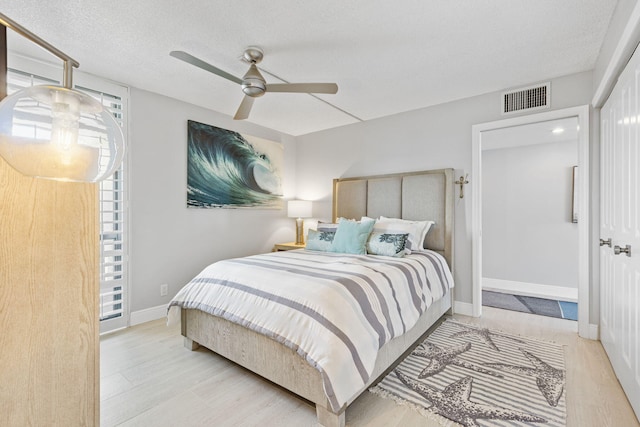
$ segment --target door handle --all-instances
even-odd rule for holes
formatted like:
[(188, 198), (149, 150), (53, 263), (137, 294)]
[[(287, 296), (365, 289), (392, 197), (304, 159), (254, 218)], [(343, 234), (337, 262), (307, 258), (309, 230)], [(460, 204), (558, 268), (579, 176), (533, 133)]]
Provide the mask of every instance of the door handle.
[(623, 248), (617, 245), (615, 245), (614, 248), (614, 253), (617, 255), (624, 253), (629, 257), (631, 257), (631, 246), (629, 245), (627, 245)]
[(600, 239), (600, 246), (608, 245), (610, 248), (612, 244), (612, 242), (611, 238), (605, 240), (601, 238)]

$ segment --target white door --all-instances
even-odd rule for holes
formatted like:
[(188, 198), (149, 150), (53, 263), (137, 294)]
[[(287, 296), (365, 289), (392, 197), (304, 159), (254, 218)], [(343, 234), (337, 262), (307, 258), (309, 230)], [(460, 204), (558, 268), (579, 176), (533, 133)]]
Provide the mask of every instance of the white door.
[(640, 197), (640, 151), (638, 145), (640, 141), (640, 55), (637, 51), (621, 75), (612, 93), (601, 111), (601, 139), (600, 236), (601, 240), (600, 255), (600, 328), (601, 340), (617, 376), (636, 414), (640, 419)]

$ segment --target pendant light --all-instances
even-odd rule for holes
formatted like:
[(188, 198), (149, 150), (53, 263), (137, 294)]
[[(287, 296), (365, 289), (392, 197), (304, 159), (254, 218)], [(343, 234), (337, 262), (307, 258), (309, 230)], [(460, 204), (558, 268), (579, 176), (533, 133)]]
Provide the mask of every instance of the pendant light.
[(78, 62), (0, 13), (0, 23), (32, 41), (62, 60), (64, 65), (63, 86), (41, 85), (23, 89), (5, 98), (0, 104), (0, 154), (8, 164), (24, 175), (61, 181), (96, 182), (109, 177), (121, 164), (124, 153), (124, 138), (120, 127), (110, 112), (99, 102), (90, 96), (72, 88), (72, 69), (79, 66)]

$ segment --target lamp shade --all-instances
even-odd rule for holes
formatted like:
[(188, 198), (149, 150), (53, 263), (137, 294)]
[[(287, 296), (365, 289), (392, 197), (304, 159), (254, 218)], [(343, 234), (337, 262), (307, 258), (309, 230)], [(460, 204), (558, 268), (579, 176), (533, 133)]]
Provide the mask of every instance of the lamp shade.
[(100, 103), (88, 95), (76, 90), (56, 86), (43, 85), (26, 88), (5, 98), (0, 104), (0, 155), (15, 169), (25, 175), (62, 181), (95, 182), (107, 178), (120, 166), (124, 153), (124, 139), (121, 129), (110, 112)]
[(292, 200), (288, 202), (288, 217), (297, 218), (307, 218), (312, 216), (312, 201), (296, 200)]

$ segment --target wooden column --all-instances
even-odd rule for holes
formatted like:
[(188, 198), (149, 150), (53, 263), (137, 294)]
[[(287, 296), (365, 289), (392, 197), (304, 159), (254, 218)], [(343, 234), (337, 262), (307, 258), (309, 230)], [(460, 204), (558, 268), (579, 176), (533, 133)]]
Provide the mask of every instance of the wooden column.
[(99, 426), (99, 397), (98, 262), (97, 184), (64, 183), (26, 177), (14, 170), (0, 157), (0, 423), (4, 426)]

